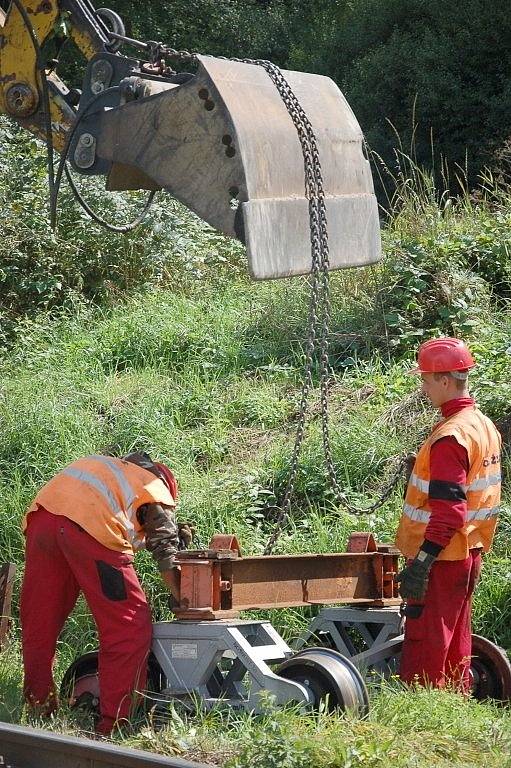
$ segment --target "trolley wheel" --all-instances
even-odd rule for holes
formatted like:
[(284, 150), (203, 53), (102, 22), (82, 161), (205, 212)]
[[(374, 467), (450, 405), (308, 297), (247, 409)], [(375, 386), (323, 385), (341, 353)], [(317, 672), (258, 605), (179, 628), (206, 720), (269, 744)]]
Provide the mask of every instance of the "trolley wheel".
[(64, 674), (60, 689), (60, 697), (72, 709), (81, 709), (95, 714), (99, 714), (99, 691), (98, 658), (98, 652), (90, 652), (80, 657), (74, 661)]
[[(482, 636), (472, 634), (472, 657), (470, 666), (471, 688), (472, 696), (478, 700), (485, 700), (489, 699), (506, 703), (511, 702), (511, 663), (505, 651), (501, 648)], [(401, 646), (396, 646), (393, 658), (398, 663), (401, 653)]]
[(508, 703), (511, 699), (511, 664), (505, 651), (501, 648), (487, 639), (478, 635), (472, 634), (472, 658), (470, 670), (472, 681), (472, 696), (479, 700), (491, 699)]
[(312, 706), (317, 709), (325, 701), (329, 710), (340, 709), (344, 711), (351, 711), (361, 716), (365, 716), (369, 710), (369, 702), (367, 690), (363, 679), (360, 673), (351, 661), (335, 650), (320, 647), (306, 649), (297, 653), (282, 663), (275, 672), (280, 676), (304, 685), (312, 694), (313, 699)]
[[(81, 709), (95, 714), (99, 713), (99, 703), (100, 699), (98, 665), (98, 652), (94, 651), (86, 654), (75, 660), (65, 673), (60, 688), (60, 697), (72, 709)], [(161, 668), (152, 652), (148, 659), (148, 669), (147, 690), (153, 693), (159, 693), (164, 685), (164, 679)]]

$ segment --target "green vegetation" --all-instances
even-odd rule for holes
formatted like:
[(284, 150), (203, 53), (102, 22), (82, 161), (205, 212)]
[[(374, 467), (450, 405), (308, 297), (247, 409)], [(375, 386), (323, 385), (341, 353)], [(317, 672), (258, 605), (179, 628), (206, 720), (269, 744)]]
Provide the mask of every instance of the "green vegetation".
[[(437, 0), (320, 0), (153, 0), (148, 7), (125, 0), (115, 0), (111, 6), (125, 18), (129, 34), (144, 40), (161, 40), (177, 48), (218, 55), (267, 58), (286, 68), (321, 73), (333, 78), (344, 92), (365, 133), (370, 146), (391, 166), (395, 164), (394, 152), (400, 149), (399, 135), (407, 148), (414, 145), (414, 155), (420, 164), (433, 168), (432, 142), (437, 159), (443, 158), (442, 169), (437, 161), (438, 179), (446, 169), (454, 189), (457, 177), (468, 175), (473, 185), (483, 166), (491, 164), (509, 175), (509, 146), (511, 107), (509, 76), (511, 19), (506, 4), (495, 0), (467, 0), (462, 4)], [(63, 53), (61, 71), (80, 88), (83, 71), (70, 49)]]
[[(242, 250), (216, 234), (169, 199), (163, 197), (141, 230), (127, 238), (94, 230), (66, 196), (58, 235), (51, 234), (44, 215), (44, 166), (40, 149), (21, 135), (2, 128), (0, 283), (3, 289), (0, 370), (0, 552), (23, 567), (20, 520), (36, 489), (64, 464), (86, 453), (114, 448), (122, 453), (138, 446), (174, 467), (182, 487), (181, 518), (196, 520), (202, 542), (217, 530), (236, 533), (245, 552), (261, 552), (272, 529), (270, 505), (279, 497), (286, 479), (298, 407), (307, 300), (306, 279), (257, 284), (247, 280)], [(506, 443), (505, 470), (508, 475), (511, 384), (510, 242), (511, 196), (488, 180), (478, 194), (455, 202), (438, 194), (431, 178), (404, 158), (384, 235), (386, 258), (379, 267), (332, 275), (332, 442), (339, 478), (351, 503), (366, 507), (393, 473), (398, 456), (418, 445), (434, 416), (416, 394), (416, 381), (406, 375), (417, 343), (433, 334), (458, 332), (468, 338), (480, 364), (473, 376), (473, 388), (482, 407), (503, 426)], [(449, 692), (404, 691), (397, 680), (382, 686), (372, 685), (370, 717), (362, 722), (325, 713), (310, 717), (291, 710), (253, 717), (217, 712), (190, 717), (173, 710), (169, 725), (158, 733), (142, 722), (123, 738), (133, 745), (231, 766), (319, 766), (378, 766), (390, 760), (397, 766), (508, 766), (511, 734), (509, 711), (469, 701)], [(301, 461), (292, 520), (279, 542), (280, 551), (343, 551), (351, 530), (371, 528), (381, 540), (391, 540), (400, 510), (402, 487), (374, 514), (356, 517), (334, 502), (322, 463), (317, 391), (311, 396), (311, 422)], [(495, 549), (487, 559), (475, 603), (475, 630), (511, 650), (510, 513), (506, 501)], [(0, 658), (0, 718), (23, 722), (18, 622), (15, 609), (13, 643)], [(95, 631), (84, 604), (80, 602), (59, 642), (57, 679), (76, 655), (96, 647)], [(137, 566), (157, 618), (169, 617), (165, 594), (150, 558), (140, 553)], [(307, 623), (311, 611), (273, 611), (272, 622), (290, 641)], [(64, 711), (50, 726), (73, 733), (91, 725)], [(109, 213), (127, 216), (133, 203), (114, 198)], [(100, 204), (99, 189), (89, 191)]]
[[(74, 204), (69, 188), (64, 184), (60, 198), (58, 232), (54, 234), (48, 226), (45, 202), (47, 195), (46, 159), (39, 144), (25, 132), (0, 117), (0, 224), (2, 235), (0, 246), (0, 285), (3, 293), (0, 308), (0, 349), (12, 338), (21, 317), (57, 307), (72, 309), (84, 300), (106, 303), (121, 299), (123, 292), (164, 283), (171, 286), (175, 280), (182, 291), (202, 275), (203, 269), (216, 268), (220, 279), (227, 276), (225, 264), (229, 259), (229, 275), (234, 270), (241, 251), (234, 243), (229, 244), (168, 198), (164, 205), (153, 207), (147, 224), (140, 230), (122, 237), (91, 225), (88, 216)], [(100, 190), (102, 182), (86, 179), (81, 186), (89, 203), (108, 220), (127, 223), (143, 204), (143, 195), (106, 194)]]

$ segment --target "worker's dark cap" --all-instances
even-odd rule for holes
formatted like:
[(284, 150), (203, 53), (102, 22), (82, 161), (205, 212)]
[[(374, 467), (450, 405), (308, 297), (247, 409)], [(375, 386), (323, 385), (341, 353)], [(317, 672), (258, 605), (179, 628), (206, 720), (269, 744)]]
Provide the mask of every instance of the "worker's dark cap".
[(123, 456), (123, 460), (134, 464), (149, 471), (157, 477), (161, 478), (161, 474), (151, 458), (146, 452), (140, 451), (135, 451)]

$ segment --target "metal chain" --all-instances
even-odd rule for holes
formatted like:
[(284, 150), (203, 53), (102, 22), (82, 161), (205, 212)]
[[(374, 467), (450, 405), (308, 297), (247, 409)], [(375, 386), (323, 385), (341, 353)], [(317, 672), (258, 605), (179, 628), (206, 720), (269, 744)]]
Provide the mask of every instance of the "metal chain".
[[(267, 73), (276, 87), (296, 129), (303, 153), (306, 196), (308, 200), (311, 243), (310, 297), (309, 303), (305, 357), (297, 427), (287, 483), (279, 511), (274, 523), (274, 530), (265, 547), (264, 554), (271, 553), (288, 520), (299, 467), (299, 459), (304, 438), (309, 396), (313, 386), (312, 369), (315, 351), (319, 352), (321, 421), (323, 449), (328, 476), (336, 498), (351, 514), (370, 514), (389, 498), (397, 484), (407, 464), (407, 457), (401, 458), (391, 480), (378, 499), (368, 507), (361, 509), (348, 504), (336, 474), (331, 444), (328, 406), (330, 378), (329, 351), (329, 330), (331, 314), (328, 231), (323, 176), (316, 137), (309, 119), (279, 67), (266, 60), (233, 58), (229, 60), (261, 66)], [(198, 63), (198, 54), (152, 43), (153, 58), (164, 56), (185, 63)]]
[(312, 377), (313, 358), (319, 342), (322, 403), (321, 409), (323, 444), (329, 477), (336, 496), (340, 490), (335, 473), (329, 437), (328, 412), (328, 381), (329, 257), (326, 208), (321, 166), (316, 138), (311, 123), (279, 68), (270, 62), (258, 60), (253, 62), (264, 68), (276, 86), (296, 129), (301, 146), (304, 160), (305, 190), (309, 205), (309, 212), (311, 243), (311, 284), (306, 351), (298, 424), (292, 456), (290, 473), (280, 511), (274, 525), (274, 530), (267, 543), (264, 552), (270, 555), (288, 519), (298, 471), (298, 463), (304, 437), (309, 395), (313, 384)]
[(264, 554), (271, 554), (289, 516), (291, 501), (297, 476), (299, 456), (303, 442), (309, 394), (312, 386), (312, 365), (314, 353), (318, 347), (320, 359), (320, 379), (321, 421), (324, 457), (331, 486), (338, 501), (353, 514), (370, 514), (388, 499), (399, 481), (407, 462), (406, 456), (401, 459), (391, 480), (378, 499), (367, 508), (357, 508), (349, 504), (337, 478), (331, 446), (328, 403), (330, 370), (329, 359), (329, 332), (331, 313), (328, 230), (325, 197), (321, 164), (317, 142), (311, 123), (279, 68), (270, 62), (262, 60), (246, 61), (263, 67), (275, 84), (296, 128), (304, 157), (305, 185), (309, 206), (311, 241), (311, 283), (306, 354), (298, 424), (292, 457), (290, 473), (281, 507), (274, 525), (274, 530), (264, 550)]

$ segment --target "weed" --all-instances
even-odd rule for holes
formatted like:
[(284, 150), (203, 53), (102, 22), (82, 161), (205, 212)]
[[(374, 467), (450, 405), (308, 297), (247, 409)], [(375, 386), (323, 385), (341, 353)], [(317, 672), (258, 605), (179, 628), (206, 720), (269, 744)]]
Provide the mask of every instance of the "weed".
[[(240, 251), (204, 229), (175, 209), (153, 212), (166, 227), (171, 218), (175, 234), (164, 235), (158, 228), (123, 242), (94, 234), (81, 222), (73, 235), (64, 213), (62, 239), (56, 241), (38, 221), (23, 229), (16, 217), (26, 214), (29, 192), (21, 190), (22, 169), (17, 168), (15, 188), (21, 196), (19, 212), (4, 179), (0, 187), (4, 208), (0, 272), (10, 298), (0, 311), (8, 321), (9, 349), (0, 356), (0, 552), (20, 565), (14, 605), (15, 635), (11, 648), (0, 657), (0, 716), (17, 722), (23, 719), (16, 603), (23, 561), (20, 520), (38, 488), (65, 464), (85, 454), (106, 450), (123, 453), (138, 447), (173, 466), (181, 486), (180, 517), (196, 521), (202, 543), (217, 531), (236, 533), (245, 553), (261, 553), (272, 530), (276, 507), (287, 479), (298, 409), (307, 307), (307, 279), (253, 285), (239, 275)], [(504, 425), (510, 424), (511, 316), (507, 303), (509, 197), (483, 191), (481, 199), (439, 200), (428, 178), (413, 171), (383, 235), (387, 256), (381, 267), (332, 275), (331, 382), (332, 449), (339, 480), (351, 504), (367, 508), (388, 481), (401, 454), (419, 446), (434, 417), (417, 393), (415, 380), (407, 375), (417, 343), (429, 334), (466, 333), (479, 364), (471, 376), (472, 389), (486, 412)], [(341, 716), (270, 710), (260, 718), (216, 711), (191, 718), (174, 713), (168, 727), (156, 734), (149, 725), (124, 737), (129, 743), (162, 752), (241, 766), (379, 766), (391, 759), (396, 768), (454, 765), (504, 767), (510, 750), (509, 718), (505, 711), (461, 699), (448, 692), (420, 691), (411, 694), (394, 682), (372, 693), (372, 712), (364, 723)], [(323, 466), (317, 369), (313, 371), (309, 420), (289, 522), (278, 543), (278, 552), (343, 551), (351, 530), (373, 529), (380, 540), (392, 540), (402, 504), (402, 486), (372, 515), (355, 516), (333, 498)], [(510, 548), (511, 519), (506, 497), (499, 532), (475, 598), (473, 629), (511, 649)], [(64, 628), (57, 652), (57, 679), (76, 655), (96, 647), (95, 628), (81, 600)], [(141, 552), (135, 563), (157, 619), (169, 619), (168, 599), (149, 555)], [(303, 631), (315, 608), (260, 612), (289, 640)], [(50, 726), (57, 730), (77, 733), (82, 726), (65, 710)], [(38, 269), (48, 281), (37, 294)], [(93, 288), (109, 272), (110, 287)], [(16, 236), (16, 259), (7, 253)], [(506, 448), (504, 467), (509, 474), (509, 456)]]

